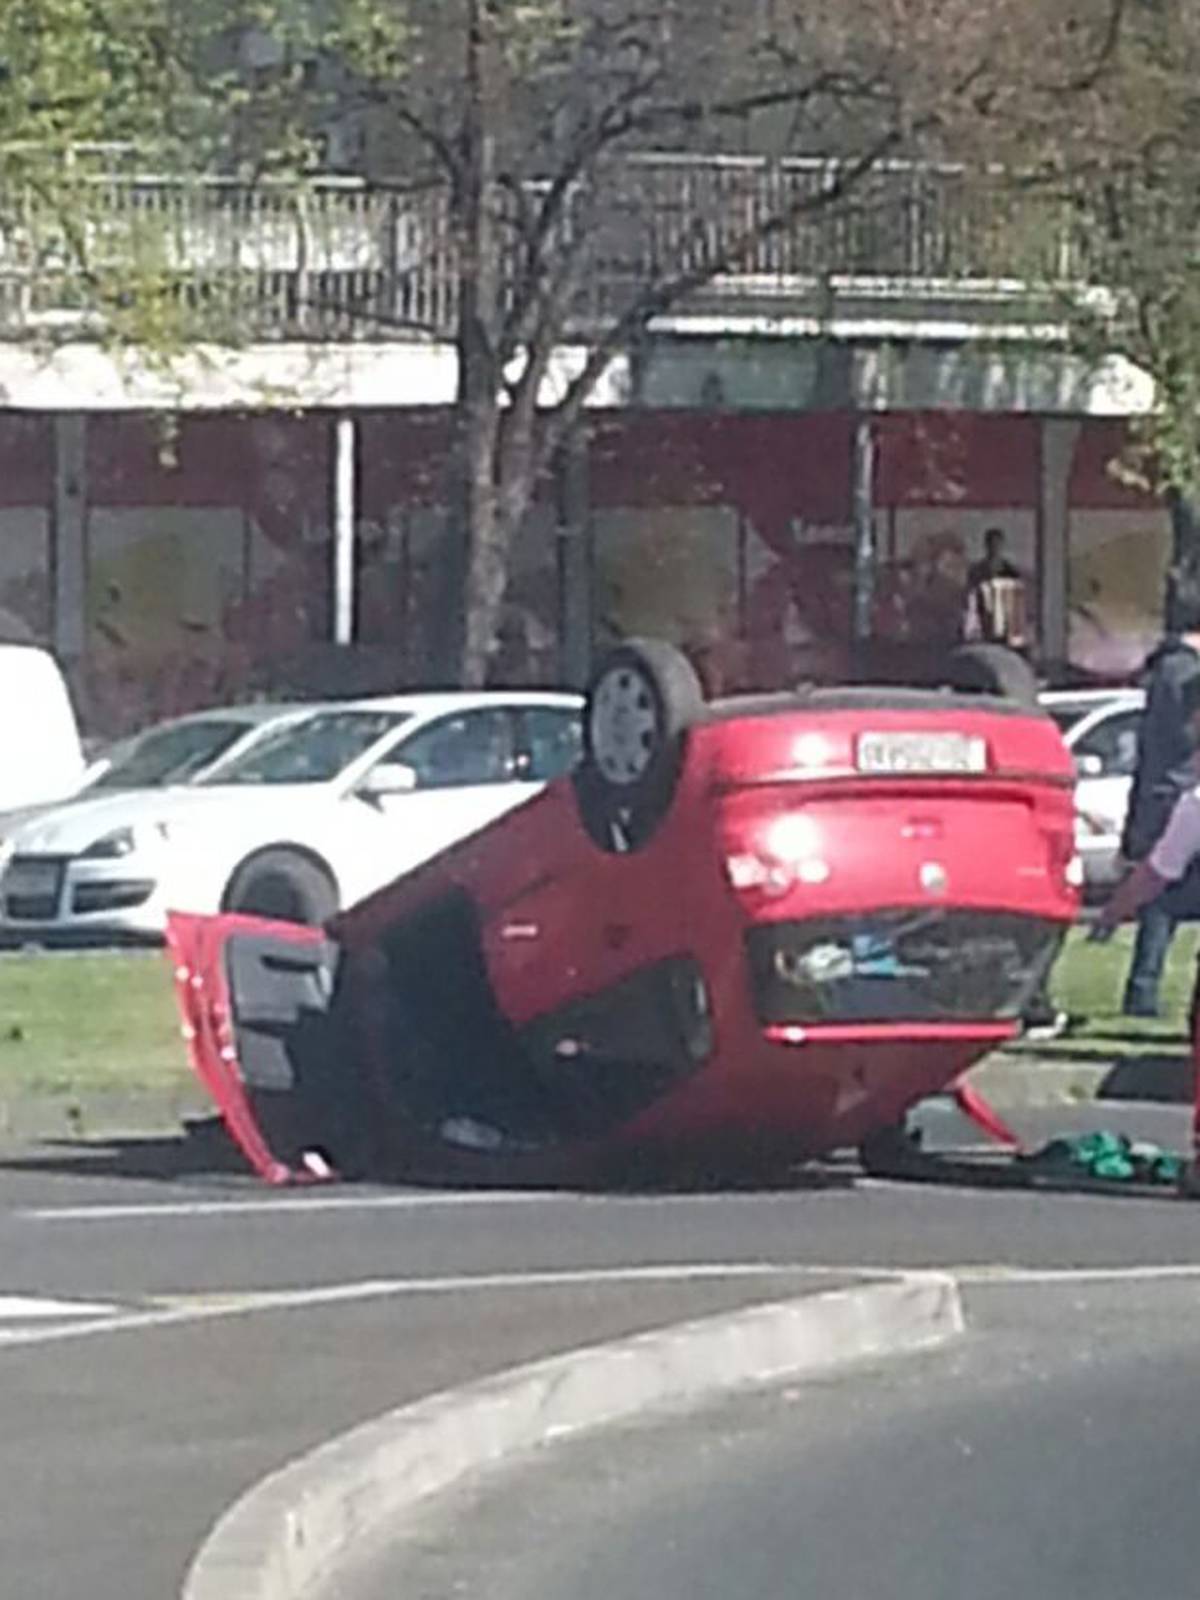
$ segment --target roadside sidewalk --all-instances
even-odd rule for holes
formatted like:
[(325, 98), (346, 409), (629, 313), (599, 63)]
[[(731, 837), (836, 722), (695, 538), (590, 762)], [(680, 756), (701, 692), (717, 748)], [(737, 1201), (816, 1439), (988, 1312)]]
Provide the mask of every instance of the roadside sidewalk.
[(1165, 1104), (1190, 1104), (1193, 1097), (1191, 1060), (1184, 1054), (1148, 1053), (1142, 1056), (1125, 1054), (1099, 1060), (1089, 1056), (1042, 1055), (1024, 1047), (1017, 1050), (995, 1052), (972, 1071), (968, 1079), (1000, 1111), (1104, 1101)]

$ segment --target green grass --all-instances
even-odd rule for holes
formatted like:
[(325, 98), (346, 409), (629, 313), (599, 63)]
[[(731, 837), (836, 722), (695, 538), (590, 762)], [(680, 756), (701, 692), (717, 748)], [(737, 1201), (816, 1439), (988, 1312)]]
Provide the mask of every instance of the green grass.
[(1108, 945), (1089, 945), (1083, 933), (1072, 933), (1052, 974), (1050, 990), (1058, 1005), (1077, 1021), (1068, 1034), (1056, 1040), (1013, 1047), (1060, 1057), (1105, 1057), (1113, 1059), (1184, 1054), (1187, 1048), (1186, 1027), (1200, 935), (1199, 927), (1187, 924), (1172, 943), (1161, 992), (1161, 1018), (1154, 1020), (1128, 1019), (1119, 1013), (1133, 946), (1133, 929), (1124, 927)]
[[(83, 954), (0, 954), (0, 1100), (21, 1095), (63, 1096), (113, 1093), (176, 1092), (193, 1086), (178, 1028), (169, 969), (163, 954), (99, 952)], [(1013, 1045), (1013, 1049), (1066, 1059), (1132, 1059), (1182, 1055), (1186, 1050), (1185, 1027), (1200, 931), (1189, 925), (1174, 941), (1163, 987), (1164, 1017), (1148, 1023), (1120, 1017), (1120, 1001), (1132, 947), (1132, 930), (1125, 929), (1107, 946), (1088, 945), (1081, 934), (1071, 935), (1052, 976), (1051, 989), (1057, 1003), (1079, 1021), (1067, 1036), (1051, 1041)]]
[(170, 970), (162, 953), (0, 954), (0, 1099), (24, 1095), (59, 1095), (173, 1091), (192, 1082), (176, 1017)]

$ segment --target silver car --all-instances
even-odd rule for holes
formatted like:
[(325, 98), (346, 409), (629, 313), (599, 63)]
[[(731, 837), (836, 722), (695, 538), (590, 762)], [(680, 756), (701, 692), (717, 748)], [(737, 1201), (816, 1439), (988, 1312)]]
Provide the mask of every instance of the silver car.
[(1121, 876), (1120, 842), (1138, 757), (1139, 731), (1145, 704), (1144, 690), (1132, 688), (1111, 690), (1057, 691), (1041, 694), (1041, 703), (1057, 723), (1076, 763), (1077, 848), (1083, 863), (1085, 892), (1090, 899), (1103, 898)]

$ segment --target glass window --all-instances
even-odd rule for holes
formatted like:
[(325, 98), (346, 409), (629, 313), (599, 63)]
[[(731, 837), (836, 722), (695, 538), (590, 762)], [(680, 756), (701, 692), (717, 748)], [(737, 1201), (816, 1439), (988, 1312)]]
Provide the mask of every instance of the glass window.
[(1092, 757), (1100, 762), (1100, 775), (1107, 777), (1132, 776), (1136, 769), (1138, 752), (1138, 734), (1141, 718), (1141, 712), (1131, 711), (1112, 715), (1096, 725), (1078, 741), (1074, 748), (1075, 757)]
[(526, 709), (523, 713), (525, 743), (529, 759), (525, 774), (532, 782), (549, 782), (572, 770), (576, 765), (582, 752), (582, 720), (579, 712), (569, 708), (536, 707)]
[(447, 717), (417, 732), (389, 755), (389, 759), (411, 767), (416, 774), (418, 788), (423, 789), (498, 783), (512, 780), (515, 758), (512, 718), (506, 710), (478, 710)]
[(1081, 719), (1081, 712), (1077, 709), (1059, 707), (1051, 710), (1050, 715), (1061, 733), (1065, 736), (1072, 730)]
[(845, 1022), (1008, 1020), (1019, 1016), (1044, 979), (1063, 942), (1062, 925), (1016, 913), (938, 909), (902, 911), (765, 924), (752, 928), (746, 938), (759, 1017), (767, 1025)]
[(184, 783), (198, 771), (212, 764), (250, 730), (251, 725), (238, 720), (207, 719), (153, 730), (119, 747), (111, 764), (97, 780), (88, 787), (92, 791), (111, 791), (161, 786), (170, 782)]
[(298, 723), (293, 723), (264, 738), (206, 782), (223, 785), (258, 784), (304, 784), (330, 782), (380, 740), (409, 720), (408, 713), (350, 710), (319, 713)]

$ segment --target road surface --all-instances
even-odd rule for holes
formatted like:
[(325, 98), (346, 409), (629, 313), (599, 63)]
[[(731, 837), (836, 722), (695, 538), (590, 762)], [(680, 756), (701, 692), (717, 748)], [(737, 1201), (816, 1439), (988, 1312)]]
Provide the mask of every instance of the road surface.
[[(3, 1592), (58, 1600), (161, 1600), (175, 1592), (193, 1548), (226, 1505), (261, 1476), (339, 1431), (409, 1399), (575, 1345), (828, 1283), (861, 1269), (916, 1266), (1128, 1269), (1153, 1264), (1200, 1277), (1200, 1209), (1174, 1202), (853, 1183), (847, 1172), (787, 1191), (638, 1196), (341, 1190), (272, 1194), (205, 1158), (140, 1144), (109, 1153), (47, 1148), (0, 1159), (0, 1492), (3, 1505)], [(1187, 1118), (1147, 1107), (1132, 1125), (1181, 1142)], [(1073, 1118), (1074, 1126), (1113, 1125), (1118, 1113), (1090, 1106)], [(1027, 1127), (1047, 1134), (1065, 1119), (1041, 1116)]]
[(968, 1291), (969, 1337), (959, 1345), (818, 1384), (758, 1395), (697, 1416), (603, 1434), (579, 1444), (545, 1450), (524, 1470), (506, 1470), (447, 1500), (392, 1546), (337, 1580), (338, 1600), (486, 1595), (493, 1600), (787, 1600), (925, 1600), (956, 1595), (964, 1600), (1130, 1600), (1131, 1596), (1195, 1593), (1200, 1559), (1195, 1483), (1200, 1417), (1200, 1294), (1197, 1283), (1062, 1280)]

